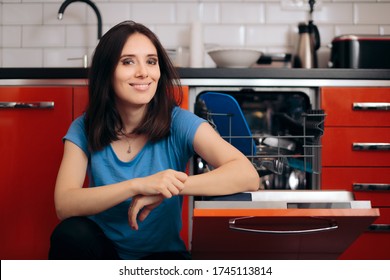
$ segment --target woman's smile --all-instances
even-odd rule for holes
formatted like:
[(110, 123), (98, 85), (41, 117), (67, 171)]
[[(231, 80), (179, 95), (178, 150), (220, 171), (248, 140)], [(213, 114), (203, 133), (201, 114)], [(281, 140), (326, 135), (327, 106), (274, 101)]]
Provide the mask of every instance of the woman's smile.
[(151, 82), (147, 83), (130, 83), (130, 87), (131, 86), (137, 90), (142, 91), (148, 90), (150, 88)]

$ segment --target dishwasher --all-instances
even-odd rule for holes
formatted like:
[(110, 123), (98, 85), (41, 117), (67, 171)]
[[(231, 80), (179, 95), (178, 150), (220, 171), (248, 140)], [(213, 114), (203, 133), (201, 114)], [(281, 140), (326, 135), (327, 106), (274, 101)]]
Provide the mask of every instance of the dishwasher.
[[(211, 197), (194, 197), (190, 211), (192, 222), (190, 226), (191, 251), (194, 259), (336, 259), (380, 215), (378, 209), (372, 209), (370, 201), (356, 201), (351, 192), (341, 190), (329, 191), (321, 191), (321, 137), (325, 133), (324, 124), (326, 113), (319, 106), (319, 88), (281, 87), (258, 87), (195, 87), (190, 90), (190, 107), (195, 113), (208, 121), (220, 135), (243, 153), (252, 162), (261, 179), (258, 191)], [(193, 174), (208, 172), (214, 168), (198, 156), (194, 156), (190, 169)]]
[[(196, 88), (196, 96), (194, 102), (194, 112), (208, 121), (224, 139), (244, 153), (252, 163), (260, 175), (262, 183), (260, 187), (267, 190), (276, 189), (292, 190), (311, 189), (320, 189), (321, 157), (321, 137), (324, 132), (324, 122), (325, 114), (318, 106), (318, 92), (316, 88), (243, 88)], [(193, 174), (199, 174), (208, 171), (211, 167), (199, 157), (194, 157), (193, 168)]]

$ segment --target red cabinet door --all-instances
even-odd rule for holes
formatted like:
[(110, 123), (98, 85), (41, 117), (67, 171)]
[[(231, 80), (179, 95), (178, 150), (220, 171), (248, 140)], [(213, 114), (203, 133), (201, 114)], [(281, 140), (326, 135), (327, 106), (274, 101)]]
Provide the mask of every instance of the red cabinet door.
[(61, 159), (63, 149), (62, 138), (65, 134), (72, 120), (72, 87), (0, 87), (0, 209), (0, 259), (47, 259), (50, 235), (58, 220), (55, 213), (53, 196), (56, 177)]
[(390, 101), (390, 88), (382, 88), (378, 87), (372, 88), (358, 87), (350, 88), (346, 87), (338, 88), (333, 88), (327, 87), (321, 89), (321, 106), (325, 111), (327, 115), (325, 119), (325, 126), (367, 127), (384, 126), (390, 126), (389, 110), (383, 109)]
[(73, 119), (75, 119), (84, 113), (88, 104), (89, 100), (88, 90), (88, 86), (81, 86), (77, 87), (74, 87), (73, 90), (74, 94), (73, 111)]
[(378, 166), (376, 167), (390, 166), (390, 150), (387, 149), (381, 150), (382, 145), (387, 145), (390, 141), (390, 128), (388, 127), (347, 128), (341, 127), (326, 127), (324, 135), (322, 139), (322, 166), (352, 166), (357, 167)]

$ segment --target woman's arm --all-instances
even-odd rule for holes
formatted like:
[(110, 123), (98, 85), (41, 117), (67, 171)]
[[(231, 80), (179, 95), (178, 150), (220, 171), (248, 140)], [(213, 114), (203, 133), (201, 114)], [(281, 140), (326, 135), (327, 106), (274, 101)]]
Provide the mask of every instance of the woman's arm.
[(260, 179), (256, 170), (250, 161), (238, 150), (226, 141), (207, 123), (203, 123), (198, 127), (194, 140), (194, 148), (198, 155), (202, 157), (207, 163), (214, 167), (213, 171), (197, 175), (190, 176), (185, 182), (185, 187), (181, 193), (183, 195), (223, 195), (246, 191), (255, 191), (259, 189), (260, 185)]
[[(195, 135), (194, 144), (195, 151), (210, 164), (215, 168), (212, 171), (197, 175), (189, 176), (184, 183), (185, 186), (180, 195), (224, 195), (247, 191), (255, 191), (259, 189), (260, 185), (260, 179), (256, 170), (252, 164), (242, 153), (219, 136), (209, 124), (203, 122), (198, 129)], [(138, 196), (132, 202), (128, 212), (130, 226), (134, 229), (138, 229), (137, 217), (138, 213), (140, 221), (143, 221), (153, 209), (161, 203), (163, 199), (161, 196)]]
[(184, 181), (189, 177), (185, 173), (172, 170), (166, 170), (147, 177), (133, 179), (110, 185), (88, 188), (82, 188), (85, 179), (88, 162), (87, 156), (78, 146), (69, 141), (65, 141), (63, 158), (60, 167), (57, 178), (54, 197), (57, 216), (62, 219), (72, 216), (79, 216), (92, 215), (101, 212), (114, 206), (137, 194), (148, 195), (155, 195), (159, 194), (167, 198), (178, 194), (184, 187)]

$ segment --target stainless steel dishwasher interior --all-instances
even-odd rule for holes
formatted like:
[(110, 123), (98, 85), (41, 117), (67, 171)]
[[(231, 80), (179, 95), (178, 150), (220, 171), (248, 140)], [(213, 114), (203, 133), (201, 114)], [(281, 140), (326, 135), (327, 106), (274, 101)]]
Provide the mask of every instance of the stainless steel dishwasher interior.
[[(235, 146), (235, 139), (250, 138), (250, 143), (255, 143), (254, 153), (245, 153), (256, 168), (262, 180), (262, 188), (270, 190), (276, 189), (289, 190), (309, 190), (320, 189), (321, 157), (321, 137), (325, 131), (323, 126), (325, 114), (319, 107), (318, 88), (272, 87), (196, 87), (190, 89), (190, 107), (195, 113), (208, 120), (213, 125), (218, 121), (220, 128), (223, 121), (232, 126), (235, 122), (231, 120), (233, 113), (222, 110), (218, 112), (208, 109), (202, 97), (207, 93), (219, 93), (233, 97), (238, 103), (250, 131), (249, 135), (234, 135), (235, 128), (230, 126), (228, 135), (220, 135)], [(201, 157), (195, 157), (192, 166), (192, 173), (197, 174), (206, 172), (212, 168)]]

